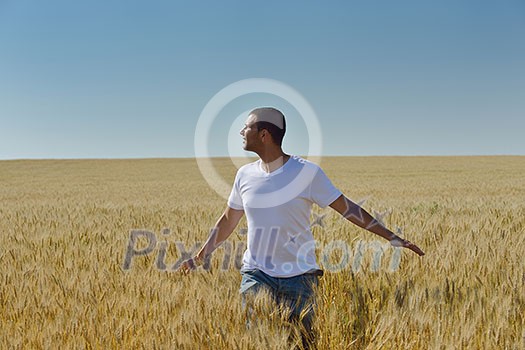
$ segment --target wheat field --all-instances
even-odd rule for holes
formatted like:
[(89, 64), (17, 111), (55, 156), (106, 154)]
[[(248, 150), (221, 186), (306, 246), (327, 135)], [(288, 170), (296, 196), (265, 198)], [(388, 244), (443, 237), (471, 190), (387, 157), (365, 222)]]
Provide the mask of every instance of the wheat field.
[[(0, 281), (0, 349), (288, 349), (292, 345), (287, 341), (289, 329), (265, 298), (259, 299), (255, 313), (258, 323), (247, 331), (239, 293), (238, 253), (243, 250), (245, 218), (229, 239), (228, 248), (219, 248), (212, 258), (209, 269), (182, 276), (171, 269), (198, 242), (202, 242), (225, 207), (225, 201), (207, 185), (193, 159), (144, 159), (140, 160), (21, 160), (0, 162)], [(525, 157), (494, 157), (344, 157), (324, 158), (321, 165), (330, 178), (346, 195), (380, 217), (389, 228), (396, 229), (427, 252), (422, 258), (408, 251), (401, 252), (396, 268), (390, 268), (396, 251), (383, 244), (380, 265), (374, 264), (374, 251), (365, 249), (360, 266), (355, 265), (359, 246), (379, 243), (379, 238), (342, 220), (330, 209), (315, 208), (315, 226), (319, 263), (342, 268), (324, 273), (317, 292), (317, 344), (319, 349), (525, 349)], [(124, 265), (132, 230), (148, 231), (155, 237), (155, 243), (142, 236), (135, 241), (133, 248), (146, 254), (133, 256), (129, 266)], [(229, 159), (216, 159), (215, 166), (231, 184), (236, 169)], [(336, 240), (348, 245), (350, 263), (343, 266), (343, 250), (327, 249)]]

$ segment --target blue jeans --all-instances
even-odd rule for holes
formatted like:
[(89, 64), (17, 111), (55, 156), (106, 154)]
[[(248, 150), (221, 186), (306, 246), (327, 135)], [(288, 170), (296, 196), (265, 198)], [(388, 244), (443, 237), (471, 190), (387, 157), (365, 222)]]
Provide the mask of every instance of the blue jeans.
[(310, 347), (314, 340), (313, 324), (315, 301), (314, 289), (318, 286), (318, 277), (313, 274), (306, 274), (285, 278), (279, 278), (270, 276), (259, 270), (241, 270), (242, 279), (240, 289), (243, 301), (243, 307), (246, 307), (247, 297), (250, 293), (254, 294), (264, 288), (269, 292), (272, 298), (278, 305), (282, 305), (290, 309), (290, 313), (288, 319), (291, 323), (300, 324), (301, 334), (304, 348)]

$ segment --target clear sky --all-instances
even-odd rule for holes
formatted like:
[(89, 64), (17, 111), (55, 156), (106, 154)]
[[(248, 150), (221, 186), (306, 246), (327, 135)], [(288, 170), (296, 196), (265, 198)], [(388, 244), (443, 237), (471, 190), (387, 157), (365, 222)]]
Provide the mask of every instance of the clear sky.
[[(314, 108), (321, 124), (323, 155), (446, 155), (525, 154), (525, 4), (524, 0), (354, 1), (112, 1), (0, 0), (0, 159), (35, 158), (107, 158), (190, 157), (194, 155), (194, 132), (200, 114), (207, 102), (222, 88), (241, 79), (270, 78), (284, 82), (299, 91)], [(261, 105), (274, 105), (286, 111), (289, 119), (284, 148), (292, 153), (304, 154), (308, 147), (308, 126), (288, 103), (266, 94), (254, 94), (242, 97), (228, 105), (214, 124), (210, 136), (210, 154), (228, 155), (228, 135), (242, 127), (242, 112)]]

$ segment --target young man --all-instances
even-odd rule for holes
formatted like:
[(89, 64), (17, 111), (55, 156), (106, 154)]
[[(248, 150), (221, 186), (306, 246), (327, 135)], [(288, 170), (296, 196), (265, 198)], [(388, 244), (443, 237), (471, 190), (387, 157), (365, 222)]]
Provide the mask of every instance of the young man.
[(305, 347), (312, 342), (313, 292), (318, 276), (323, 274), (316, 263), (314, 239), (310, 227), (311, 209), (313, 202), (323, 208), (328, 205), (353, 223), (388, 240), (394, 246), (407, 248), (422, 256), (424, 252), (412, 243), (399, 237), (383, 226), (361, 207), (344, 196), (331, 182), (320, 167), (299, 157), (285, 154), (282, 149), (282, 142), (286, 129), (286, 122), (283, 114), (275, 108), (257, 108), (250, 113), (245, 125), (240, 133), (243, 138), (243, 149), (257, 153), (260, 159), (244, 166), (238, 170), (228, 202), (228, 206), (217, 222), (205, 243), (196, 256), (183, 262), (180, 269), (186, 273), (200, 265), (233, 231), (244, 213), (246, 213), (248, 226), (247, 247), (243, 257), (241, 292), (244, 297), (263, 288), (269, 291), (275, 301), (290, 308), (290, 320), (301, 321), (303, 340)]

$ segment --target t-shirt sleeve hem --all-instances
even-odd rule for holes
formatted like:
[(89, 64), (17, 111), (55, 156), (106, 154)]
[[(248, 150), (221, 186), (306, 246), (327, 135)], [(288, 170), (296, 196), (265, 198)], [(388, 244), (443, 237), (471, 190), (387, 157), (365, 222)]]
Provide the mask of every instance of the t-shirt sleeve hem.
[(243, 210), (244, 208), (244, 207), (229, 201), (228, 201), (227, 205), (232, 209), (237, 210)]
[(324, 208), (325, 208), (332, 203), (343, 194), (342, 193), (340, 190), (338, 190), (332, 194), (327, 200), (322, 203), (318, 203), (319, 207)]

